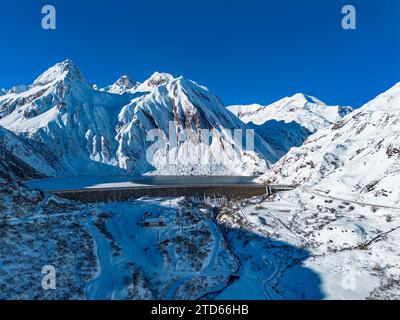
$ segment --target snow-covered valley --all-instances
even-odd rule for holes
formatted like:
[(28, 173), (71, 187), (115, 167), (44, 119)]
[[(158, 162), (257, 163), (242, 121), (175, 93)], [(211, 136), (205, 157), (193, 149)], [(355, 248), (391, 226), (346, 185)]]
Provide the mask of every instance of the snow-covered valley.
[[(1, 282), (0, 297), (7, 299), (365, 299), (398, 298), (400, 290), (398, 247), (400, 232), (400, 209), (379, 207), (331, 199), (307, 189), (281, 193), (272, 198), (264, 197), (228, 203), (215, 208), (193, 199), (142, 199), (119, 203), (86, 205), (46, 196), (15, 184), (2, 184), (1, 192), (4, 203), (1, 207)], [(55, 266), (57, 273), (57, 290), (43, 290), (41, 286), (41, 267), (49, 264)], [(160, 221), (159, 227), (144, 227), (145, 221)]]
[[(18, 185), (11, 191), (9, 186), (2, 185), (2, 194), (6, 205), (2, 206), (2, 245), (0, 250), (1, 262), (1, 284), (0, 296), (7, 299), (197, 299), (271, 299), (279, 296), (269, 287), (276, 281), (278, 270), (307, 257), (306, 251), (243, 228), (245, 221), (239, 216), (223, 214), (209, 206), (187, 199), (144, 199), (131, 202), (93, 205), (81, 205), (52, 197), (45, 197), (42, 193), (30, 191)], [(57, 272), (57, 290), (44, 291), (41, 287), (41, 267), (48, 264), (55, 265)], [(163, 225), (158, 228), (143, 228), (144, 221), (151, 218), (145, 213), (152, 213), (152, 219), (159, 219)], [(254, 253), (263, 251), (262, 258)], [(230, 224), (232, 218), (235, 225), (234, 229)]]
[[(91, 205), (81, 205), (52, 197), (48, 198), (39, 192), (34, 192), (15, 185), (13, 191), (2, 184), (2, 194), (6, 201), (2, 213), (2, 245), (0, 251), (2, 259), (0, 297), (8, 299), (212, 299), (261, 299), (272, 298), (268, 283), (276, 278), (276, 269), (270, 265), (269, 258), (275, 264), (285, 264), (304, 257), (304, 251), (257, 235), (251, 231), (231, 229), (229, 225), (219, 221), (219, 211), (209, 206), (187, 199), (146, 199), (122, 203)], [(54, 265), (57, 271), (57, 290), (44, 291), (41, 287), (41, 267), (49, 264)], [(160, 228), (147, 228), (142, 225), (148, 219), (157, 219), (163, 222)], [(282, 262), (269, 257), (276, 248)], [(258, 250), (267, 251), (261, 260), (254, 253)], [(246, 248), (251, 241), (251, 248)]]
[[(351, 107), (329, 106), (316, 98), (301, 94), (285, 98), (269, 106), (254, 105), (225, 107), (219, 99), (205, 87), (185, 78), (157, 72), (141, 84), (124, 75), (111, 86), (99, 88), (86, 80), (76, 65), (67, 60), (48, 69), (29, 86), (17, 86), (10, 90), (0, 91), (0, 299), (398, 299), (400, 295), (400, 144), (400, 84), (396, 85), (355, 111)], [(160, 175), (168, 175), (165, 184), (186, 184), (201, 175), (202, 184), (235, 180), (238, 175), (248, 176), (236, 182), (253, 180), (257, 174), (263, 174), (255, 182), (267, 185), (291, 185), (294, 190), (240, 200), (193, 198), (143, 198), (121, 202), (85, 204), (58, 198), (50, 192), (57, 190), (148, 186), (149, 181), (162, 181)], [(149, 163), (146, 153), (149, 143), (145, 138), (152, 129), (177, 137), (176, 144), (166, 141)], [(254, 130), (254, 151), (247, 150), (245, 145), (234, 145), (234, 137), (223, 130)], [(44, 265), (53, 265), (57, 273), (57, 289), (43, 291), (41, 270)], [(203, 129), (209, 130), (208, 144), (204, 143)], [(201, 141), (203, 157), (199, 163), (198, 145)], [(223, 153), (223, 161), (216, 163), (214, 155)]]

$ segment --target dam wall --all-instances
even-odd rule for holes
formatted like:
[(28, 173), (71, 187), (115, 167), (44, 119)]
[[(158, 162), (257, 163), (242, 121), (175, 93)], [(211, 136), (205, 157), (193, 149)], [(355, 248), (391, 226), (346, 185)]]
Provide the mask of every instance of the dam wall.
[(117, 202), (137, 199), (144, 197), (180, 197), (184, 196), (191, 197), (223, 197), (229, 200), (233, 200), (250, 198), (256, 196), (262, 196), (267, 194), (266, 186), (254, 184), (244, 185), (212, 185), (190, 186), (146, 186), (136, 187), (114, 188), (94, 189), (68, 190), (54, 191), (50, 193), (62, 198), (79, 201), (84, 203)]

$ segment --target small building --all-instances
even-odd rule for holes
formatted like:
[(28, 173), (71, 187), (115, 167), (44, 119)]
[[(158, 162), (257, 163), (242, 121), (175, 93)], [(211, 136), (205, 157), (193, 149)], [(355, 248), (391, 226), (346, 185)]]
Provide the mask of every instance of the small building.
[(166, 226), (166, 224), (163, 218), (159, 216), (160, 217), (150, 217), (152, 216), (146, 213), (143, 218), (142, 222), (144, 227), (149, 228), (161, 228)]

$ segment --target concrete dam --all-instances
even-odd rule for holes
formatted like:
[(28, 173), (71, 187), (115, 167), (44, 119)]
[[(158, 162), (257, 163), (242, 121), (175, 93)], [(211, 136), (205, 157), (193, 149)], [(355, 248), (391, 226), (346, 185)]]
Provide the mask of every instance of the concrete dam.
[(124, 201), (137, 199), (143, 197), (179, 197), (183, 196), (194, 197), (222, 197), (228, 200), (242, 199), (265, 195), (270, 192), (272, 189), (254, 182), (255, 177), (227, 176), (116, 176), (112, 177), (78, 177), (58, 178), (30, 181), (26, 183), (28, 187), (44, 191), (66, 199), (80, 201), (86, 203), (111, 202)]

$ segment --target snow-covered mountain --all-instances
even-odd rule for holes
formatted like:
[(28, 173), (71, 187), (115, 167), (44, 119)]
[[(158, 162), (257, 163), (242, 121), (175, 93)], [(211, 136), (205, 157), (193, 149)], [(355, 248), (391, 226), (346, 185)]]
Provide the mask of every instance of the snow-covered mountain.
[(314, 97), (309, 96), (299, 93), (291, 97), (287, 97), (276, 102), (268, 106), (262, 106), (257, 104), (249, 105), (238, 105), (227, 108), (243, 121), (248, 124), (248, 127), (254, 129), (264, 140), (275, 149), (277, 154), (280, 158), (288, 152), (293, 147), (298, 147), (302, 145), (308, 136), (320, 129), (326, 127), (339, 120), (345, 115), (352, 111), (352, 107), (329, 106)]
[(3, 180), (9, 181), (12, 179), (37, 179), (46, 177), (37, 172), (34, 168), (28, 165), (24, 162), (15, 156), (1, 145), (0, 146), (0, 182), (3, 182)]
[(248, 123), (247, 127), (254, 130), (257, 134), (261, 136), (263, 140), (271, 146), (275, 151), (279, 159), (285, 155), (292, 147), (297, 147), (301, 146), (304, 142), (311, 134), (311, 132), (294, 121), (287, 123), (283, 121), (270, 120), (260, 125), (256, 125), (252, 122)]
[[(301, 241), (311, 254), (311, 258), (301, 265), (317, 272), (320, 279), (325, 297), (329, 299), (399, 299), (400, 289), (399, 254), (400, 226), (400, 82), (390, 89), (328, 128), (322, 129), (308, 138), (304, 145), (299, 148), (294, 148), (258, 180), (267, 183), (300, 184), (295, 190), (280, 193), (274, 198), (258, 206), (259, 210), (253, 207), (241, 209), (246, 212), (255, 229), (261, 228), (270, 234), (277, 231), (273, 222), (278, 221), (291, 233), (278, 232), (279, 239), (285, 238), (290, 243)], [(278, 283), (288, 284), (293, 288), (287, 291), (287, 297), (300, 298), (297, 287), (303, 283), (309, 283), (309, 274), (303, 274), (295, 267), (282, 274)], [(256, 209), (257, 215), (250, 215)]]
[[(189, 199), (143, 199), (122, 203), (83, 205), (30, 189), (12, 180), (37, 178), (42, 175), (143, 172), (156, 169), (157, 173), (253, 173), (268, 165), (261, 154), (272, 163), (284, 136), (283, 145), (298, 143), (312, 131), (296, 121), (273, 119), (260, 124), (244, 123), (228, 111), (208, 89), (182, 77), (159, 73), (132, 88), (121, 86), (117, 94), (95, 89), (84, 78), (78, 68), (68, 60), (48, 70), (22, 93), (10, 92), (0, 97), (0, 123), (16, 133), (0, 127), (0, 256), (4, 258), (4, 268), (0, 268), (0, 299), (324, 299), (400, 299), (399, 253), (400, 189), (400, 83), (356, 111), (312, 135), (302, 147), (294, 149), (261, 178), (262, 182), (302, 184), (300, 188), (270, 197), (260, 197), (227, 203), (218, 208), (211, 208), (207, 199), (202, 203)], [(227, 160), (220, 167), (198, 166), (196, 149), (187, 141), (179, 144), (172, 156), (172, 167), (165, 163), (164, 147), (157, 153), (152, 166), (145, 160), (146, 135), (152, 128), (170, 134), (170, 121), (173, 135), (179, 138), (186, 129), (192, 140), (202, 139), (201, 129), (213, 129), (211, 146), (203, 150), (206, 158), (222, 148)], [(253, 126), (263, 127), (271, 143), (271, 147), (256, 136), (256, 154), (232, 147), (232, 138), (221, 133), (220, 128), (247, 128)], [(57, 267), (58, 290), (43, 290), (41, 286), (42, 274), (30, 270), (39, 270), (48, 263)], [(157, 233), (141, 227), (144, 212), (154, 212), (153, 218), (163, 220), (165, 232)], [(176, 233), (176, 225), (183, 227)]]
[(45, 155), (50, 164), (58, 174), (82, 174), (86, 172), (99, 173), (118, 163), (114, 156), (116, 149), (111, 117), (116, 115), (121, 105), (129, 102), (129, 98), (94, 90), (85, 79), (79, 69), (71, 61), (67, 60), (54, 66), (38, 77), (27, 91), (19, 94), (15, 93), (0, 97), (0, 124), (11, 131), (29, 140), (38, 147), (38, 152)]
[(24, 92), (28, 90), (28, 86), (24, 85), (15, 85), (17, 86), (13, 86), (11, 89), (7, 91), (7, 94), (18, 94)]
[(289, 123), (294, 121), (311, 132), (315, 132), (320, 129), (326, 127), (339, 120), (352, 111), (352, 107), (329, 106), (316, 98), (311, 96), (299, 93), (290, 97), (286, 97), (268, 106), (262, 106), (257, 104), (249, 105), (239, 105), (229, 106), (228, 109), (240, 118), (243, 122), (248, 123), (252, 122), (256, 125), (261, 125), (271, 120), (282, 121)]
[[(118, 152), (121, 167), (128, 168), (145, 163), (145, 152), (148, 146), (144, 134), (153, 129), (160, 129), (162, 134), (171, 139), (179, 140), (186, 135), (186, 139), (175, 147), (167, 143), (154, 156), (152, 164), (156, 169), (156, 173), (163, 174), (250, 174), (256, 172), (260, 172), (266, 168), (267, 163), (264, 159), (272, 163), (276, 158), (274, 151), (257, 136), (255, 140), (256, 146), (255, 152), (245, 151), (245, 141), (243, 141), (243, 148), (236, 144), (236, 148), (233, 147), (233, 137), (226, 135), (224, 129), (245, 129), (245, 124), (229, 112), (214, 94), (204, 87), (183, 77), (176, 78), (169, 74), (156, 72), (147, 80), (136, 88), (136, 93), (143, 93), (139, 97), (132, 100), (130, 104), (123, 107), (118, 117), (118, 133), (117, 138), (119, 146)], [(202, 134), (205, 129), (211, 131), (211, 135), (208, 139)], [(133, 147), (141, 143), (141, 147), (135, 149), (135, 154), (131, 154)], [(199, 149), (196, 144), (200, 142), (202, 143)], [(169, 151), (166, 155), (167, 146)]]
[(21, 93), (27, 90), (28, 90), (28, 86), (24, 85), (17, 85), (8, 90), (4, 88), (0, 88), (0, 96), (7, 95), (5, 94), (10, 94)]
[[(250, 174), (261, 172), (278, 159), (274, 151), (257, 135), (255, 141), (256, 147), (255, 152), (247, 151), (244, 144), (233, 147), (233, 138), (224, 133), (223, 129), (245, 129), (245, 124), (228, 111), (216, 97), (208, 89), (182, 77), (177, 78), (165, 73), (155, 73), (143, 83), (134, 85), (128, 77), (123, 77), (105, 91), (97, 90), (84, 77), (78, 67), (69, 60), (57, 64), (39, 76), (27, 90), (21, 93), (13, 92), (0, 97), (0, 125), (32, 142), (38, 148), (38, 152), (45, 155), (47, 160), (58, 175), (76, 175), (142, 173), (152, 171), (162, 174)], [(151, 163), (147, 162), (146, 152), (155, 141), (146, 141), (147, 134), (153, 129), (157, 129), (168, 138), (175, 138), (179, 141), (186, 132), (189, 139), (177, 143), (176, 147), (165, 141), (152, 159)], [(202, 129), (211, 129), (211, 136), (204, 138)], [(216, 164), (215, 155), (223, 159)], [(202, 161), (199, 165), (199, 149)], [(195, 144), (202, 141), (200, 148)]]
[(43, 157), (37, 154), (29, 142), (17, 136), (0, 126), (0, 177), (4, 179), (36, 179), (46, 177), (46, 174), (52, 174), (53, 172), (51, 168)]
[(263, 176), (262, 181), (278, 181), (284, 183), (293, 183), (304, 184), (347, 197), (353, 197), (360, 200), (368, 199), (387, 204), (400, 204), (400, 149), (400, 82), (393, 87), (351, 114), (345, 116), (342, 120), (327, 128), (319, 131), (310, 137), (302, 147), (293, 149), (268, 172)]
[(134, 82), (131, 77), (130, 77), (126, 75), (122, 75), (115, 83), (102, 89), (102, 91), (106, 91), (110, 93), (121, 94), (123, 94), (129, 92), (133, 92), (136, 87), (141, 83), (137, 82)]

